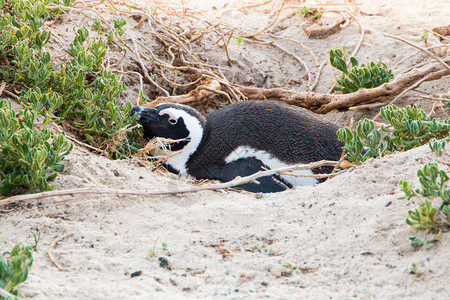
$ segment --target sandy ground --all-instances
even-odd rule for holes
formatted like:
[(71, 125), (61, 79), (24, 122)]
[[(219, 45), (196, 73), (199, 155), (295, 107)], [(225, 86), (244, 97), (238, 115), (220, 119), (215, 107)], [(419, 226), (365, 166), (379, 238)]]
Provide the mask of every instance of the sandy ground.
[[(397, 185), (401, 179), (417, 182), (416, 173), (426, 162), (436, 161), (438, 157), (426, 146), (411, 150), (369, 162), (317, 186), (299, 187), (282, 193), (259, 195), (244, 192), (224, 191), (207, 191), (199, 193), (159, 197), (126, 197), (95, 195), (78, 195), (40, 200), (8, 209), (0, 208), (0, 234), (13, 242), (34, 243), (29, 229), (39, 229), (41, 237), (28, 280), (19, 287), (24, 299), (163, 299), (216, 298), (239, 299), (245, 298), (302, 299), (450, 299), (448, 280), (450, 273), (450, 236), (444, 233), (441, 241), (418, 251), (411, 247), (407, 237), (414, 236), (425, 237), (426, 233), (415, 233), (405, 222), (408, 210), (416, 208), (420, 201), (397, 200), (402, 194)], [(446, 0), (424, 1), (392, 1), (387, 3), (365, 0), (358, 2), (362, 13), (357, 17), (368, 32), (358, 56), (360, 60), (383, 59), (397, 74), (425, 58), (422, 54), (401, 61), (417, 52), (408, 46), (384, 37), (385, 33), (400, 35), (419, 44), (423, 29), (448, 25), (450, 2)], [(59, 190), (80, 187), (104, 187), (143, 190), (190, 186), (194, 182), (169, 174), (157, 173), (132, 161), (112, 161), (77, 148), (66, 159), (66, 169), (53, 183)], [(229, 52), (243, 65), (232, 71), (243, 73), (250, 66), (259, 69), (259, 73), (248, 70), (248, 78), (238, 75), (235, 82), (252, 82), (265, 87), (286, 85), (291, 76), (303, 77), (306, 73), (297, 74), (298, 66), (286, 60), (281, 71), (272, 51), (266, 47), (243, 44), (239, 50)], [(337, 34), (323, 40), (309, 40), (299, 28), (302, 19), (296, 16), (285, 21), (285, 36), (297, 38), (317, 52), (322, 61), (331, 47), (346, 44), (350, 49), (359, 38), (358, 26), (350, 25)], [(270, 20), (261, 9), (228, 12), (222, 16), (225, 21), (255, 29), (264, 28)], [(332, 113), (324, 117), (343, 125), (352, 117), (373, 116), (377, 109), (347, 113)], [(336, 74), (328, 65), (324, 70), (318, 91), (328, 91)], [(421, 90), (432, 92), (448, 92), (449, 78), (424, 85)], [(51, 251), (63, 270), (59, 270), (48, 258), (47, 249), (56, 238), (62, 238)], [(409, 271), (418, 263), (421, 276), (414, 277)], [(284, 263), (298, 264), (300, 272), (292, 272)], [(204, 50), (219, 59), (214, 49)], [(425, 108), (431, 108), (429, 102), (421, 101)], [(185, 5), (201, 5), (193, 0)], [(223, 6), (223, 1), (213, 4), (219, 8)], [(305, 55), (305, 61), (312, 64), (312, 59)], [(209, 11), (213, 15), (217, 11), (212, 7)], [(291, 87), (301, 89), (302, 84)]]

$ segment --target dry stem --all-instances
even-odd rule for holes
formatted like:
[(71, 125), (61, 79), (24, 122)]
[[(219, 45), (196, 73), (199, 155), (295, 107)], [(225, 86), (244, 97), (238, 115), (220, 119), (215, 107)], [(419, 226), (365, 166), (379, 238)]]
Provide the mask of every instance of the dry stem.
[(396, 39), (405, 43), (420, 50), (424, 52), (433, 58), (445, 68), (450, 71), (450, 66), (442, 59), (438, 56), (432, 52), (411, 42), (399, 37), (387, 34), (387, 35), (384, 36), (391, 38)]
[(17, 297), (8, 292), (2, 288), (0, 286), (0, 296), (5, 298), (5, 299), (9, 298), (13, 299), (17, 299)]
[(51, 243), (47, 252), (47, 254), (52, 263), (61, 271), (63, 271), (64, 270), (62, 266), (58, 263), (56, 261), (52, 253), (53, 248), (55, 247), (58, 242), (73, 235), (73, 233), (70, 234), (61, 236), (60, 236), (57, 238)]
[[(267, 89), (250, 86), (233, 85), (248, 99), (257, 100), (263, 100), (267, 99), (276, 100), (309, 109), (317, 113), (324, 114), (336, 109), (348, 108), (360, 104), (367, 104), (384, 101), (389, 98), (399, 95), (406, 90), (416, 88), (426, 81), (435, 80), (450, 75), (450, 70), (447, 69), (436, 63), (431, 63), (419, 68), (414, 68), (408, 72), (398, 76), (393, 80), (378, 87), (370, 89), (361, 89), (353, 93), (347, 94), (325, 94), (313, 92), (301, 92), (280, 88), (273, 88)], [(205, 93), (204, 87), (200, 86), (199, 88), (186, 95), (182, 95), (167, 97), (159, 97), (147, 105), (150, 106), (165, 102), (172, 102), (186, 104), (194, 104), (199, 103), (206, 97), (212, 93)], [(212, 81), (204, 85), (213, 85), (212, 88), (217, 90), (217, 83)]]
[(233, 180), (228, 182), (207, 184), (196, 186), (190, 186), (182, 188), (147, 191), (110, 189), (106, 188), (78, 188), (74, 189), (50, 191), (33, 194), (19, 195), (0, 200), (0, 206), (1, 206), (22, 201), (30, 201), (44, 198), (65, 196), (70, 195), (93, 194), (125, 195), (148, 196), (155, 196), (170, 195), (188, 193), (193, 193), (208, 190), (226, 189), (254, 181), (262, 177), (298, 170), (307, 170), (319, 168), (323, 166), (334, 166), (338, 163), (335, 161), (329, 161), (323, 160), (314, 163), (291, 166), (282, 168), (264, 171), (260, 171), (251, 175), (244, 177), (237, 177)]

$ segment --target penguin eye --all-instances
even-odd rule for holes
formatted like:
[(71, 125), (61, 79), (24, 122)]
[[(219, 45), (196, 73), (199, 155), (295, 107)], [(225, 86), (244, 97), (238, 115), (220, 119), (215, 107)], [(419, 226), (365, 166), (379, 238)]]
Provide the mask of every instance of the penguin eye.
[(173, 125), (177, 124), (177, 119), (168, 119), (168, 122)]

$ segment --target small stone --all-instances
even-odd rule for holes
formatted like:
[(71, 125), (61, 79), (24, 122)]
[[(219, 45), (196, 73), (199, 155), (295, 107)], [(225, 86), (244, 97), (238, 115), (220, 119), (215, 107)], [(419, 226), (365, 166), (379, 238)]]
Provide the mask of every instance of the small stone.
[(168, 270), (172, 270), (171, 266), (167, 258), (161, 257), (159, 257), (160, 267), (163, 268), (167, 269)]
[(140, 270), (137, 271), (132, 273), (131, 274), (131, 278), (137, 277), (141, 275), (142, 275), (142, 271)]

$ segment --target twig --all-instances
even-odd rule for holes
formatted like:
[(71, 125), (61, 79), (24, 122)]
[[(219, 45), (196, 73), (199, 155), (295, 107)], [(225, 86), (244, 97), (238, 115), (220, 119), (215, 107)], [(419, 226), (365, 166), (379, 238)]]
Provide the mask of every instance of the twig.
[[(334, 167), (331, 173), (330, 172), (330, 177), (329, 177), (324, 181), (328, 181), (331, 178), (339, 174), (342, 171), (337, 171), (346, 157), (346, 149), (343, 149), (342, 153), (341, 154), (340, 158), (338, 162)], [(351, 118), (349, 126), (350, 130), (354, 129), (353, 128), (353, 118)]]
[(450, 166), (450, 161), (445, 161), (441, 159), (437, 159), (436, 158), (437, 162), (444, 164), (448, 166)]
[(141, 66), (143, 72), (146, 78), (156, 87), (166, 96), (170, 96), (170, 93), (153, 80), (149, 75), (145, 66), (144, 63), (143, 63), (137, 48), (137, 45), (134, 39), (133, 38), (131, 39), (134, 45), (135, 53), (136, 57), (138, 60)]
[(338, 169), (346, 157), (345, 155), (347, 150), (343, 149), (341, 156), (339, 160), (334, 167), (331, 173), (327, 177), (326, 181), (334, 177), (342, 172), (343, 171), (338, 171)]
[(275, 25), (281, 12), (282, 11), (285, 4), (286, 0), (282, 0), (282, 2), (281, 6), (277, 12), (276, 16), (275, 17), (269, 25), (263, 29), (256, 33), (251, 34), (247, 35), (243, 35), (242, 37), (249, 38), (254, 37), (266, 31), (270, 28)]
[[(159, 97), (149, 103), (142, 105), (148, 107), (153, 107), (161, 103), (168, 102), (172, 102), (182, 104), (192, 104), (200, 101), (204, 98), (209, 96), (214, 93), (219, 94), (220, 84), (217, 80), (206, 80), (196, 88), (188, 93), (189, 94), (164, 97)], [(230, 98), (226, 98), (230, 100)]]
[(51, 243), (47, 252), (49, 258), (54, 265), (61, 271), (63, 271), (64, 270), (62, 266), (57, 263), (52, 253), (52, 251), (56, 244), (63, 239), (71, 237), (74, 233), (72, 233), (67, 235), (61, 236), (57, 238)]
[(204, 86), (206, 87), (202, 87), (206, 90), (223, 96), (227, 99), (229, 104), (233, 103), (232, 102), (232, 100), (230, 96), (226, 93), (222, 91), (211, 88), (212, 87)]
[[(70, 136), (66, 131), (66, 138), (75, 143), (83, 147), (85, 147), (94, 151), (106, 157), (107, 157), (105, 150), (102, 150), (98, 148), (85, 143), (78, 140), (74, 137)], [(52, 126), (55, 127), (58, 132), (58, 133), (62, 133), (64, 131), (62, 127), (56, 123), (51, 123)]]
[(220, 183), (206, 184), (198, 186), (191, 186), (182, 188), (144, 191), (111, 189), (105, 188), (79, 188), (64, 190), (60, 190), (15, 196), (0, 200), (0, 206), (1, 206), (22, 201), (28, 201), (52, 197), (57, 197), (70, 195), (93, 194), (125, 195), (148, 196), (158, 196), (200, 192), (198, 191), (224, 189), (233, 187), (247, 183), (252, 182), (257, 179), (266, 176), (297, 170), (306, 170), (315, 169), (324, 166), (335, 166), (337, 162), (323, 160), (317, 162), (286, 167), (265, 171), (261, 171), (245, 177), (237, 177), (231, 181)]
[[(388, 105), (390, 105), (394, 103), (401, 97), (408, 92), (416, 88), (421, 84), (426, 81), (435, 74), (431, 73), (415, 83), (404, 90), (399, 94), (391, 101), (390, 101)], [(377, 113), (377, 115), (371, 120), (375, 120), (381, 115), (381, 111)]]
[[(332, 173), (326, 174), (328, 173), (320, 174), (301, 174), (295, 173), (292, 171), (280, 173), (276, 173), (279, 175), (282, 175), (295, 177), (310, 178), (320, 179), (327, 178), (331, 178), (342, 173), (346, 172), (346, 170), (341, 170)], [(338, 161), (335, 166), (335, 168), (338, 168), (340, 165), (341, 161)]]
[(1, 92), (6, 94), (8, 95), (14, 99), (17, 99), (19, 96), (5, 89)]
[(319, 63), (319, 62), (317, 57), (313, 51), (302, 43), (301, 42), (294, 39), (282, 36), (278, 36), (274, 34), (268, 33), (264, 34), (260, 34), (263, 36), (267, 36), (273, 38), (289, 41), (299, 45), (301, 47), (309, 53), (312, 57), (313, 58), (316, 65), (317, 67)]
[(289, 51), (283, 47), (275, 43), (272, 44), (272, 45), (277, 48), (284, 52), (295, 59), (304, 67), (308, 77), (308, 89), (311, 85), (311, 81), (312, 77), (308, 66), (304, 61), (295, 54)]
[(242, 7), (235, 8), (231, 8), (218, 13), (214, 16), (217, 18), (220, 18), (226, 13), (233, 11), (237, 11), (245, 9), (250, 8), (261, 6), (263, 6), (273, 1), (274, 0), (267, 0), (269, 1), (253, 3), (241, 6)]
[[(355, 20), (358, 25), (360, 33), (360, 37), (358, 41), (350, 55), (350, 57), (355, 57), (359, 50), (364, 40), (365, 32), (365, 30), (360, 22), (353, 13), (347, 10), (346, 13), (347, 13)], [(347, 64), (349, 67), (350, 61)]]
[(399, 37), (387, 34), (384, 36), (391, 38), (396, 39), (405, 43), (409, 45), (418, 49), (427, 54), (433, 58), (439, 63), (443, 66), (450, 71), (450, 67), (445, 61), (435, 54), (428, 50), (415, 44), (404, 39)]
[(323, 67), (327, 64), (328, 60), (328, 58), (323, 61), (323, 62), (318, 68), (316, 73), (314, 82), (310, 90), (314, 92), (319, 82), (321, 74)]
[(428, 47), (426, 49), (440, 57), (446, 58), (444, 57), (450, 56), (450, 44), (443, 44), (440, 39), (447, 39), (435, 32), (430, 32), (429, 30), (426, 34), (425, 38), (425, 42)]
[[(143, 92), (144, 90), (143, 81), (143, 77), (140, 73), (133, 71), (127, 71), (113, 70), (113, 72), (114, 72), (125, 75), (129, 75), (131, 74), (138, 75), (140, 83), (140, 91)], [(140, 103), (140, 100), (141, 98), (139, 94), (138, 95), (136, 103), (137, 107)]]
[(18, 299), (18, 298), (19, 297), (15, 296), (7, 291), (0, 287), (0, 296), (5, 298)]
[(363, 109), (368, 109), (381, 107), (387, 105), (384, 103), (373, 103), (369, 104), (364, 104), (351, 107), (348, 108), (350, 112), (351, 111), (355, 111)]
[(0, 87), (0, 96), (1, 96), (6, 86), (6, 82), (4, 81), (3, 81)]

